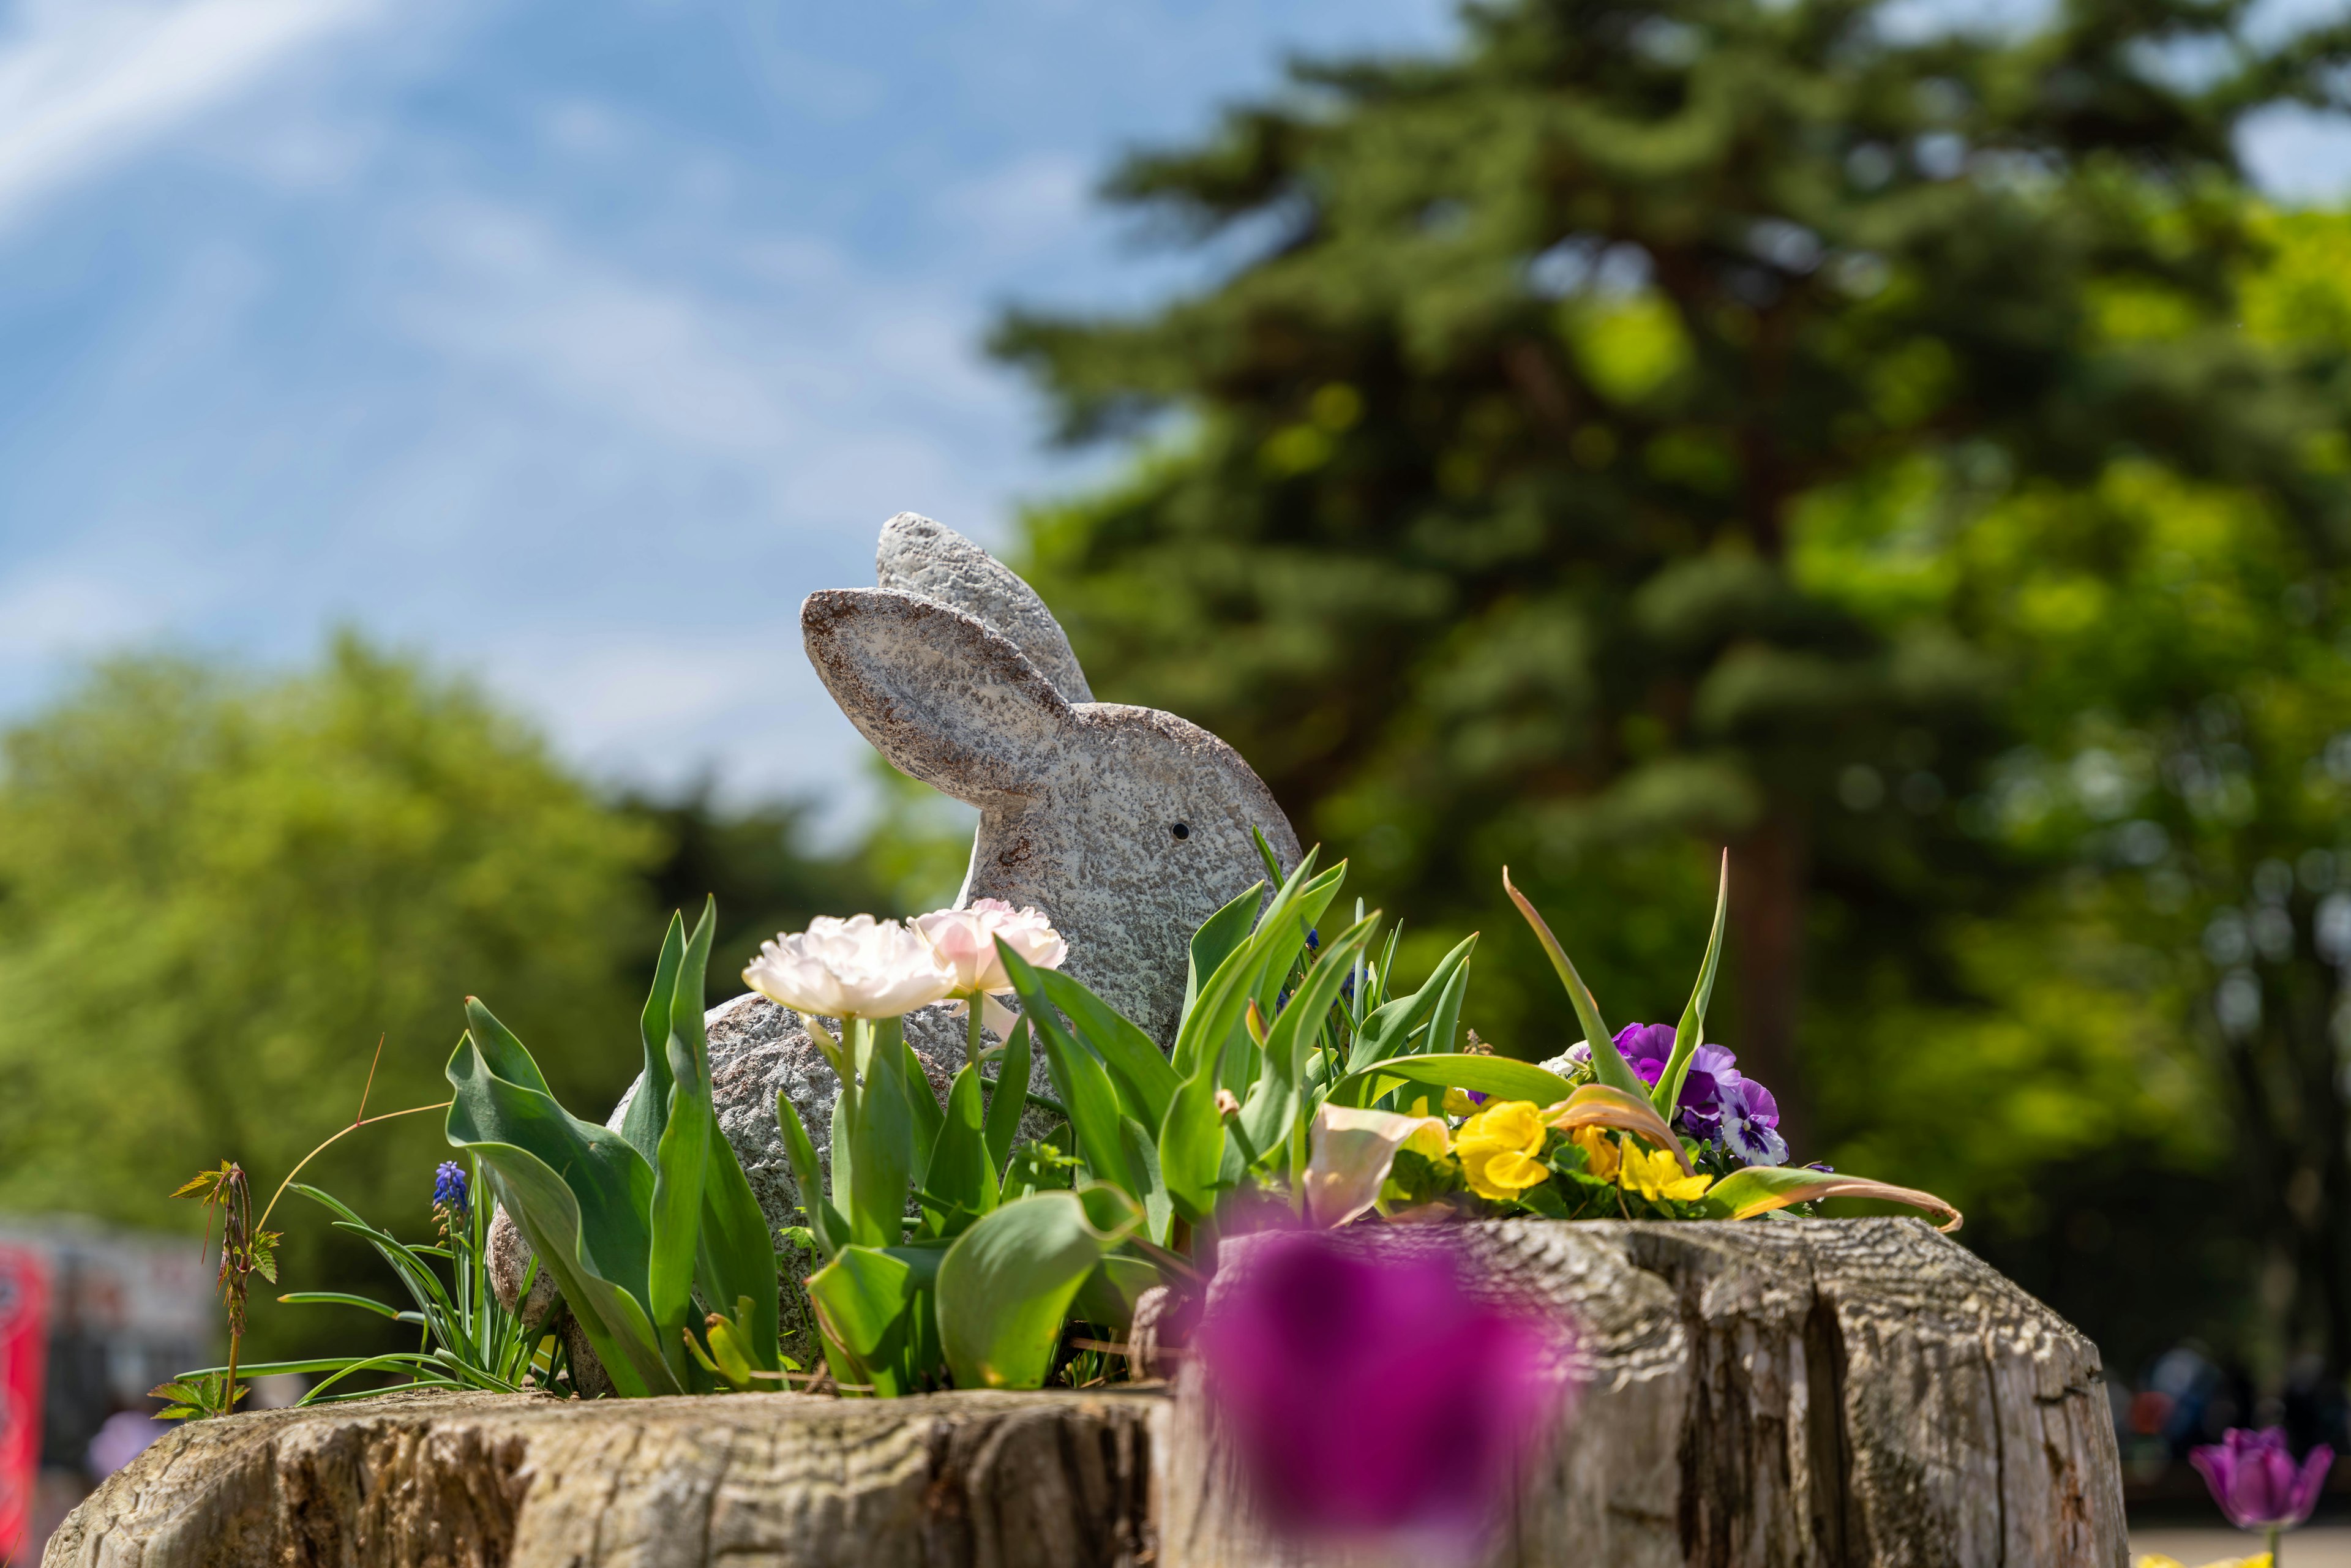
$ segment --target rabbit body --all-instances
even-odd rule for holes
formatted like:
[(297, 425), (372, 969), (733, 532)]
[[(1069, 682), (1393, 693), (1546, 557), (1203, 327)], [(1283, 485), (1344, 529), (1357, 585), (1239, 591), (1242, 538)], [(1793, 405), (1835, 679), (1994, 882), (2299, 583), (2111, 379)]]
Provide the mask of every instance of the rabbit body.
[[(1173, 714), (1094, 700), (1061, 626), (1027, 583), (955, 531), (909, 512), (885, 523), (877, 551), (877, 589), (820, 591), (802, 605), (803, 639), (811, 663), (845, 715), (894, 767), (981, 810), (959, 907), (984, 896), (1043, 910), (1070, 945), (1065, 967), (1167, 1048), (1181, 1016), (1191, 932), (1266, 874), (1251, 831), (1262, 832), (1285, 872), (1301, 858), (1295, 833), (1269, 789), (1229, 745)], [(756, 995), (733, 998), (707, 1014), (714, 1102), (721, 1125), (774, 1228), (799, 1224), (774, 1107), (779, 1092), (791, 1099), (824, 1162), (837, 1081), (796, 1014)], [(905, 1035), (938, 1092), (964, 1061), (966, 1022), (936, 1006), (906, 1015)], [(520, 1281), (519, 1262), (496, 1268), (503, 1296)], [(614, 1127), (640, 1086), (633, 1084), (611, 1116)], [(1047, 1084), (1040, 1053), (1033, 1086)]]

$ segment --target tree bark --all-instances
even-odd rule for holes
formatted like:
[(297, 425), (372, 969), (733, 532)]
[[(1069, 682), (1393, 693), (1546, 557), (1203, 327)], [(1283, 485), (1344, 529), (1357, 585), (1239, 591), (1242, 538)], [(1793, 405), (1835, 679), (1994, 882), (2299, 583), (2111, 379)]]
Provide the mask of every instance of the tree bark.
[(1751, 833), (1732, 847), (1729, 920), (1737, 982), (1739, 1056), (1743, 1071), (1773, 1091), (1779, 1107), (1782, 1131), (1792, 1151), (1811, 1148), (1812, 1107), (1795, 1042), (1802, 999), (1803, 922), (1809, 873), (1808, 833), (1799, 810), (1783, 803), (1775, 806)]
[[(352, 1405), (238, 1416), (178, 1429), (100, 1488), (51, 1540), (44, 1568), (259, 1568), (292, 1563), (541, 1568), (630, 1564), (1127, 1564), (1211, 1568), (1309, 1560), (1261, 1535), (1197, 1389), (1180, 1381), (1176, 1393), (950, 1395), (858, 1402), (785, 1395), (584, 1402), (473, 1395), (396, 1395)], [(1580, 1411), (1522, 1487), (1489, 1557), (1493, 1563), (1724, 1568), (2124, 1568), (2126, 1549), (2116, 1445), (2094, 1346), (1989, 1267), (1915, 1220), (1721, 1223), (1506, 1222), (1455, 1229), (1490, 1289), (1532, 1293), (1575, 1316), (1587, 1382)], [(1434, 1228), (1364, 1227), (1347, 1234), (1354, 1245), (1437, 1245)], [(1217, 1289), (1248, 1267), (1246, 1242), (1234, 1249)]]

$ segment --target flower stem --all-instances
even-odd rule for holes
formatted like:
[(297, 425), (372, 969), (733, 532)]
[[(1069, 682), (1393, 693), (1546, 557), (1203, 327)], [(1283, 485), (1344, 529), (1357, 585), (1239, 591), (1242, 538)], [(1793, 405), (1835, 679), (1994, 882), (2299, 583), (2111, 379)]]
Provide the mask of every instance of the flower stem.
[(2279, 1545), (2281, 1534), (2281, 1525), (2272, 1524), (2267, 1529), (2267, 1549), (2270, 1561), (2270, 1568), (2278, 1568)]

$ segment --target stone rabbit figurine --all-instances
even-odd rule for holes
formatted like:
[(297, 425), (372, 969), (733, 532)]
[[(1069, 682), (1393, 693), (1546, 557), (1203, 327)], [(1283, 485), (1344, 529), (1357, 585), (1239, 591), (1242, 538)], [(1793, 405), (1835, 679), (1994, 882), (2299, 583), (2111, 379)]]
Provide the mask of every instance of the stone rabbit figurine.
[[(1231, 747), (1199, 727), (1156, 709), (1095, 702), (1062, 630), (1030, 586), (967, 538), (927, 518), (904, 512), (883, 525), (877, 552), (877, 589), (826, 590), (809, 596), (800, 612), (807, 654), (841, 708), (891, 764), (982, 812), (958, 905), (988, 896), (1044, 910), (1070, 945), (1065, 968), (1168, 1047), (1181, 1013), (1191, 932), (1265, 873), (1250, 830), (1261, 831), (1286, 871), (1301, 858), (1295, 833), (1269, 789)], [(837, 1080), (795, 1014), (753, 993), (726, 1002), (706, 1015), (714, 1101), (720, 1124), (774, 1228), (799, 1223), (775, 1109), (778, 1093), (789, 1096), (824, 1159)], [(964, 1061), (965, 1023), (936, 1006), (906, 1016), (905, 1034), (939, 1092)], [(509, 1304), (529, 1254), (522, 1238), (501, 1215), (493, 1262)], [(553, 1306), (552, 1291), (534, 1289), (533, 1313)], [(635, 1085), (612, 1114), (617, 1128)]]

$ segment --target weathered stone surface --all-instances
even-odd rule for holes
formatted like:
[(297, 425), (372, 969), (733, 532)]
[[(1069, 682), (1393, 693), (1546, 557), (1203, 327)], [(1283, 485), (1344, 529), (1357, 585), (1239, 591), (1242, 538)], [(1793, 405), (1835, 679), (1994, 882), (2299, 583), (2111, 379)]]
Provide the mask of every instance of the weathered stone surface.
[[(1065, 967), (1167, 1046), (1178, 1023), (1191, 935), (1204, 920), (1265, 874), (1250, 831), (1261, 831), (1286, 868), (1301, 857), (1295, 833), (1270, 791), (1232, 747), (1193, 724), (1157, 710), (1093, 702), (1065, 635), (1034, 590), (961, 535), (909, 512), (885, 524), (876, 555), (880, 589), (812, 594), (801, 612), (808, 655), (846, 714), (893, 765), (982, 810), (961, 904), (987, 896), (1044, 910), (1071, 946)], [(763, 1000), (744, 997), (707, 1015), (716, 1114), (773, 1226), (791, 1225), (797, 1201), (774, 1114), (778, 1091), (789, 1094), (823, 1160), (838, 1083), (795, 1015)], [(907, 1015), (904, 1030), (940, 1092), (965, 1058), (965, 1024), (939, 1007)], [(510, 1304), (529, 1252), (507, 1236), (496, 1281)], [(1032, 1087), (1048, 1086), (1041, 1052), (1033, 1062)]]
[[(1575, 1314), (1588, 1382), (1576, 1419), (1527, 1482), (1490, 1561), (1498, 1564), (1704, 1565), (1708, 1568), (2124, 1568), (2126, 1550), (2116, 1451), (2094, 1346), (1957, 1244), (1912, 1219), (1690, 1224), (1502, 1222), (1458, 1231), (1496, 1288), (1531, 1292)], [(1259, 1538), (1195, 1390), (1179, 1379), (1179, 1397), (960, 1394), (895, 1402), (826, 1401), (786, 1396), (586, 1404), (413, 1396), (309, 1413), (257, 1413), (176, 1433), (100, 1490), (52, 1542), (47, 1566), (308, 1563), (1134, 1563), (1199, 1568), (1302, 1560)], [(1364, 1245), (1431, 1245), (1411, 1228), (1365, 1228)]]

